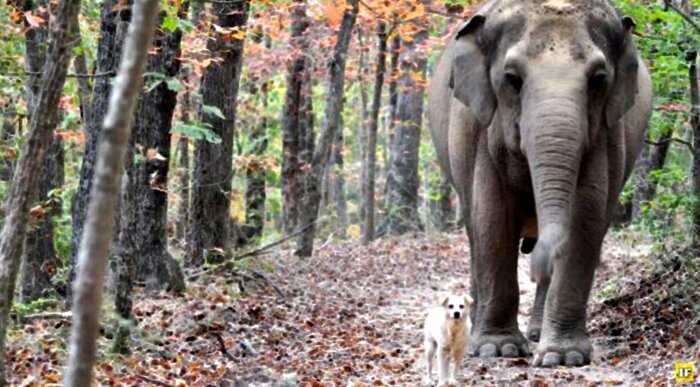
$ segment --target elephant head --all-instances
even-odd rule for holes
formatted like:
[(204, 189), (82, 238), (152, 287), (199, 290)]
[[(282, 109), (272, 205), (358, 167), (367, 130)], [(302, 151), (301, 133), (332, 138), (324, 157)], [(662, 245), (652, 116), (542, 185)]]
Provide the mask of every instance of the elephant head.
[(527, 162), (535, 201), (539, 234), (532, 258), (534, 280), (548, 280), (552, 258), (563, 252), (571, 231), (572, 210), (582, 160), (599, 139), (619, 129), (621, 119), (634, 103), (637, 86), (638, 58), (632, 41), (633, 19), (621, 16), (604, 0), (504, 0), (490, 2), (461, 26), (454, 38), (455, 47), (450, 85), (454, 96), (470, 108), (478, 127), (488, 131), (488, 144), (490, 153), (505, 152)]

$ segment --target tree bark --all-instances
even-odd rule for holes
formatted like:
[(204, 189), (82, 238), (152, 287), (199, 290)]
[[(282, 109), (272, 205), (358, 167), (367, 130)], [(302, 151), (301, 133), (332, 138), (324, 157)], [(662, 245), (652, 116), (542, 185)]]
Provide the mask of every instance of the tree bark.
[[(139, 96), (127, 153), (120, 209), (121, 214), (118, 246), (115, 252), (118, 260), (117, 270), (136, 275), (117, 275), (122, 281), (118, 281), (117, 305), (124, 305), (117, 310), (123, 318), (130, 318), (131, 302), (122, 296), (130, 297), (132, 279), (145, 281), (149, 290), (166, 288), (178, 293), (185, 290), (184, 276), (178, 264), (169, 252), (167, 239), (168, 183), (172, 120), (177, 100), (177, 92), (170, 89), (164, 81), (150, 90), (144, 89)], [(159, 28), (152, 44), (157, 53), (148, 56), (146, 72), (162, 74), (169, 79), (178, 76), (181, 67), (180, 54), (181, 30), (170, 32)], [(179, 11), (180, 17), (185, 17), (188, 3), (184, 1)]]
[(335, 231), (339, 238), (346, 239), (347, 222), (348, 224), (347, 213), (347, 206), (345, 194), (344, 160), (343, 156), (344, 142), (342, 117), (333, 146), (330, 170), (329, 176), (331, 180), (330, 186), (332, 193), (332, 198), (335, 204), (336, 219), (335, 226)]
[(386, 27), (385, 22), (380, 22), (377, 27), (377, 34), (378, 44), (373, 95), (368, 127), (366, 149), (365, 154), (367, 159), (366, 163), (367, 167), (362, 186), (363, 190), (362, 195), (362, 205), (364, 217), (363, 221), (364, 225), (362, 239), (363, 244), (368, 244), (373, 240), (375, 231), (375, 189), (377, 137), (380, 107), (386, 67), (387, 42)]
[[(78, 186), (72, 205), (71, 267), (69, 279), (72, 283), (75, 276), (75, 265), (86, 215), (88, 202), (91, 192), (97, 154), (98, 141), (101, 137), (102, 124), (106, 115), (109, 102), (109, 95), (112, 85), (113, 77), (99, 77), (94, 79), (91, 102), (88, 109), (84, 126), (86, 134), (85, 148), (82, 161)], [(102, 3), (100, 35), (97, 50), (96, 67), (98, 73), (116, 72), (130, 19), (131, 11), (117, 6), (117, 0), (106, 0)], [(69, 293), (73, 289), (69, 287)]]
[(400, 92), (398, 97), (396, 118), (397, 124), (391, 147), (391, 161), (387, 177), (387, 206), (386, 228), (389, 233), (396, 234), (401, 234), (409, 231), (422, 229), (418, 214), (418, 196), (419, 180), (418, 169), (420, 138), (423, 114), (424, 86), (417, 83), (412, 76), (414, 72), (421, 78), (425, 76), (427, 62), (425, 54), (421, 51), (420, 46), (427, 37), (427, 31), (421, 31), (414, 36), (413, 40), (404, 42), (404, 49), (400, 58), (402, 73), (399, 83)]
[(633, 179), (635, 189), (633, 195), (632, 202), (631, 219), (635, 220), (640, 218), (642, 214), (644, 206), (656, 196), (657, 183), (651, 179), (651, 173), (664, 167), (667, 154), (670, 147), (670, 142), (673, 132), (672, 128), (668, 128), (665, 132), (661, 134), (656, 144), (645, 144), (641, 156), (636, 163), (635, 172)]
[(397, 34), (392, 40), (391, 45), (390, 72), (390, 80), (388, 85), (389, 103), (388, 123), (386, 126), (386, 134), (385, 138), (386, 150), (385, 154), (387, 158), (384, 165), (385, 169), (384, 171), (385, 177), (384, 193), (385, 203), (388, 198), (387, 194), (389, 185), (389, 170), (393, 160), (392, 147), (394, 140), (397, 121), (398, 103), (399, 92), (398, 89), (398, 78), (400, 70), (399, 66), (399, 62), (402, 45), (400, 35)]
[[(219, 108), (226, 119), (219, 118), (202, 110), (200, 116), (202, 122), (211, 125), (212, 129), (222, 141), (217, 144), (200, 140), (196, 144), (194, 162), (191, 205), (191, 221), (188, 237), (188, 266), (198, 266), (205, 262), (205, 255), (220, 249), (227, 250), (231, 244), (230, 196), (233, 174), (232, 166), (234, 130), (236, 114), (236, 105), (244, 47), (244, 40), (234, 39), (222, 33), (216, 33), (215, 39), (209, 39), (208, 50), (222, 60), (208, 66), (203, 76), (201, 86), (202, 104)], [(245, 26), (247, 19), (249, 1), (217, 2), (212, 5), (220, 26), (227, 29)], [(211, 259), (216, 259), (214, 253)]]
[[(39, 91), (32, 104), (34, 113), (30, 118), (29, 133), (21, 153), (5, 204), (8, 213), (0, 238), (0, 354), (5, 354), (5, 340), (14, 293), (16, 279), (26, 233), (30, 207), (37, 195), (39, 186), (39, 174), (35, 172), (40, 170), (44, 163), (46, 150), (50, 145), (58, 118), (58, 106), (66, 76), (68, 64), (71, 57), (74, 28), (77, 23), (80, 6), (80, 0), (65, 0), (60, 2), (51, 30), (47, 57), (41, 78)], [(0, 385), (6, 385), (5, 368), (5, 356), (0, 356)]]
[[(250, 141), (252, 145), (251, 153), (256, 161), (249, 164), (246, 171), (246, 190), (245, 194), (246, 218), (244, 229), (244, 237), (246, 243), (259, 239), (262, 235), (265, 221), (266, 179), (266, 173), (265, 166), (260, 162), (266, 151), (268, 145), (267, 130), (268, 121), (267, 117), (268, 97), (269, 79), (250, 79), (250, 93), (259, 100), (262, 112), (259, 118), (253, 122), (250, 131)], [(263, 31), (258, 31), (255, 36), (255, 41), (260, 43), (265, 39), (265, 44), (269, 49), (270, 39), (263, 36)]]
[[(59, 263), (53, 246), (53, 214), (60, 209), (59, 203), (50, 202), (48, 195), (50, 191), (63, 185), (64, 174), (63, 167), (63, 146), (60, 138), (52, 135), (52, 141), (46, 152), (44, 164), (39, 185), (39, 192), (36, 205), (42, 209), (43, 214), (30, 222), (26, 237), (20, 275), (20, 299), (25, 303), (41, 297), (52, 288), (51, 279)], [(40, 73), (46, 60), (49, 14), (46, 0), (34, 2), (28, 1), (25, 4), (29, 10), (48, 22), (46, 22), (37, 27), (28, 26), (25, 33), (26, 45), (25, 61), (28, 74)], [(33, 75), (28, 79), (27, 87), (28, 115), (33, 115), (39, 97), (41, 76)]]
[(332, 146), (340, 124), (343, 102), (345, 70), (348, 48), (359, 9), (359, 0), (348, 0), (346, 9), (339, 29), (332, 59), (329, 63), (328, 74), (328, 90), (324, 126), (317, 145), (315, 146), (311, 168), (308, 177), (307, 192), (305, 196), (304, 212), (300, 218), (300, 226), (305, 229), (298, 241), (296, 253), (298, 256), (305, 257), (311, 256), (313, 252), (313, 245), (321, 195), (320, 188), (321, 178), (331, 156)]
[[(177, 143), (178, 166), (176, 176), (177, 181), (180, 188), (176, 220), (176, 239), (180, 245), (186, 248), (186, 242), (188, 227), (190, 220), (190, 195), (191, 191), (190, 186), (191, 173), (190, 150), (190, 140), (185, 136), (180, 136)], [(195, 107), (191, 92), (189, 88), (184, 94), (182, 98), (182, 121), (186, 122), (190, 121), (190, 115)], [(190, 12), (193, 26), (198, 26), (200, 21), (203, 10), (203, 4), (195, 1)], [(185, 75), (191, 78), (190, 83), (197, 81), (191, 72)]]
[(16, 134), (17, 121), (21, 119), (18, 115), (16, 110), (15, 101), (10, 99), (2, 112), (3, 116), (2, 133), (0, 136), (0, 151), (3, 151), (0, 155), (0, 180), (5, 181), (11, 181), (14, 169), (14, 160), (9, 155), (8, 149), (14, 146), (14, 138)]
[(281, 179), (283, 203), (283, 229), (286, 234), (294, 233), (298, 225), (300, 203), (304, 189), (302, 166), (300, 156), (303, 146), (304, 117), (302, 108), (308, 96), (304, 95), (304, 83), (307, 65), (306, 54), (309, 44), (306, 32), (310, 24), (306, 14), (306, 0), (295, 0), (292, 11), (291, 43), (294, 57), (288, 68), (285, 102), (283, 110), (282, 163)]
[(428, 196), (428, 202), (432, 223), (435, 228), (440, 231), (445, 231), (450, 228), (454, 217), (454, 212), (451, 201), (451, 187), (448, 178), (439, 170), (440, 177), (436, 184), (435, 182), (431, 182), (433, 186), (429, 187), (430, 193)]
[(90, 200), (85, 232), (80, 245), (77, 278), (74, 284), (73, 323), (71, 332), (68, 363), (64, 381), (65, 386), (78, 387), (91, 386), (93, 381), (92, 373), (96, 355), (96, 342), (100, 326), (99, 320), (102, 297), (103, 282), (110, 245), (113, 239), (114, 226), (126, 152), (130, 135), (130, 126), (142, 82), (143, 71), (147, 60), (147, 53), (156, 27), (159, 1), (155, 0), (137, 0), (133, 7), (133, 23), (130, 24), (119, 70), (109, 101), (109, 108), (104, 123), (95, 173), (94, 191)]
[(694, 199), (694, 205), (692, 222), (694, 230), (693, 241), (693, 245), (696, 251), (700, 251), (700, 92), (698, 89), (698, 84), (700, 80), (698, 76), (698, 52), (694, 51), (687, 54), (687, 59), (689, 63), (689, 76), (691, 112), (691, 118), (690, 122), (693, 133), (693, 151), (692, 174), (692, 191)]

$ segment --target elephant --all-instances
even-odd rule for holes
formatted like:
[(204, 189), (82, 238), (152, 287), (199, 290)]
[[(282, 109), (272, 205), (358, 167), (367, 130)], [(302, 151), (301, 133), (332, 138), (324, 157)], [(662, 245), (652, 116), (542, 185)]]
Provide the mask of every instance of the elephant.
[(537, 284), (535, 300), (526, 334), (530, 340), (538, 342), (531, 363), (536, 366), (579, 366), (591, 363), (592, 346), (586, 330), (587, 305), (604, 238), (621, 191), (642, 148), (651, 113), (652, 97), (650, 73), (635, 48), (633, 37), (635, 23), (604, 0), (488, 0), (452, 33), (428, 84), (428, 121), (439, 164), (458, 194), (471, 250), (470, 269), (471, 294), (475, 302), (469, 352), (474, 357), (509, 357), (530, 356), (529, 342), (518, 327), (519, 289), (517, 274), (518, 248), (530, 253), (531, 277)]

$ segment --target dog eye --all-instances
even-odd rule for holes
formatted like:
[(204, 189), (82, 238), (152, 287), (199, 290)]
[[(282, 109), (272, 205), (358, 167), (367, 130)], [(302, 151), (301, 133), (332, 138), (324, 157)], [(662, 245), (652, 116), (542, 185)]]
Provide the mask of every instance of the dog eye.
[(460, 309), (464, 309), (464, 305), (460, 305), (459, 307)]
[(453, 309), (454, 307), (455, 306), (451, 304), (447, 307), (449, 307), (449, 309)]

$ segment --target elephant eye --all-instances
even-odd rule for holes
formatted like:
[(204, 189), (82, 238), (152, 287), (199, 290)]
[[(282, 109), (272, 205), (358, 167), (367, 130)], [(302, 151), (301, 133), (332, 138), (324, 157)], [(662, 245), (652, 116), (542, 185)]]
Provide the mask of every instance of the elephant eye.
[(518, 94), (521, 92), (523, 85), (523, 81), (521, 77), (515, 73), (510, 71), (509, 71), (505, 73), (505, 80)]
[(596, 72), (590, 77), (589, 82), (589, 89), (594, 90), (600, 90), (605, 88), (607, 84), (608, 76), (607, 72), (601, 70)]

